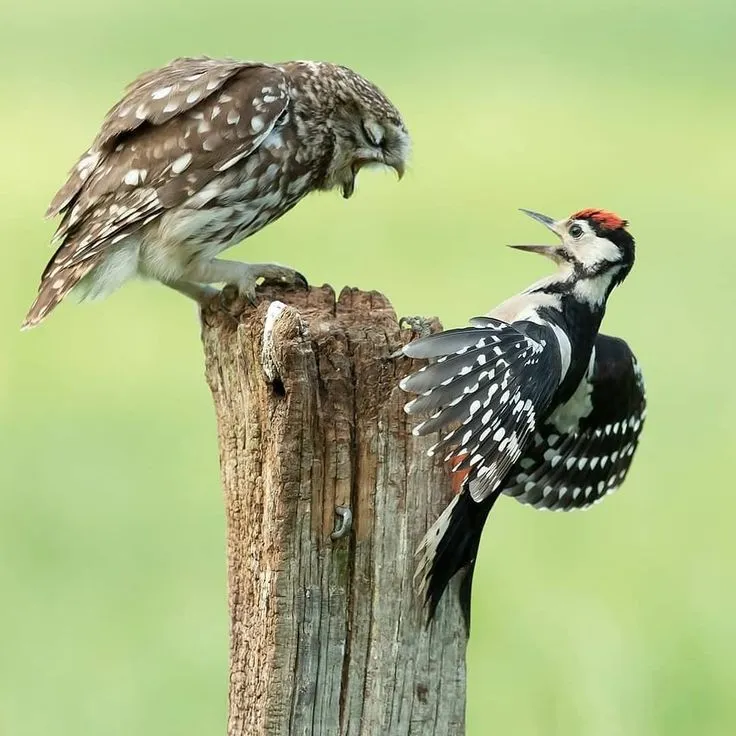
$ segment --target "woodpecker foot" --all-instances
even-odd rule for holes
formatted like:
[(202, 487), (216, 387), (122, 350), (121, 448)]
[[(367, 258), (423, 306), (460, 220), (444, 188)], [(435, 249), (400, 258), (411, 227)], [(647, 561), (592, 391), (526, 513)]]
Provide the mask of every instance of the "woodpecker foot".
[(410, 329), (417, 338), (422, 338), (431, 334), (432, 328), (432, 321), (426, 317), (418, 316), (411, 316), (407, 317), (401, 317), (399, 320), (399, 329)]
[(333, 541), (340, 539), (346, 536), (350, 533), (352, 526), (352, 512), (349, 507), (341, 506), (335, 506), (335, 512), (337, 517), (334, 529), (330, 536)]
[[(420, 339), (431, 334), (433, 324), (432, 320), (421, 316), (411, 316), (407, 317), (401, 317), (398, 322), (400, 330), (410, 329), (412, 333), (412, 339)], [(393, 359), (403, 356), (403, 346), (389, 356)]]

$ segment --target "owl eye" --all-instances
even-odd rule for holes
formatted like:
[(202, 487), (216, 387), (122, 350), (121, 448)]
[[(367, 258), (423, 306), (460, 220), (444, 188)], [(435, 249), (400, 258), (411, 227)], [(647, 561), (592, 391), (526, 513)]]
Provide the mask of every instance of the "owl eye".
[(583, 230), (581, 226), (577, 224), (573, 224), (569, 229), (569, 233), (572, 237), (576, 239), (580, 238), (583, 234)]
[(363, 121), (363, 132), (368, 142), (374, 147), (378, 147), (382, 144), (384, 136), (384, 131), (382, 127), (373, 121)]

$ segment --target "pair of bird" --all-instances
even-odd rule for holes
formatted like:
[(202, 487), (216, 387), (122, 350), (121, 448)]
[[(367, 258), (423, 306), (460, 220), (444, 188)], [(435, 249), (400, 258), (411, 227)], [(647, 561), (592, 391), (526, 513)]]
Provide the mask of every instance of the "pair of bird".
[[(257, 63), (203, 58), (182, 58), (139, 77), (109, 112), (90, 148), (82, 155), (48, 209), (48, 216), (63, 215), (55, 237), (58, 247), (43, 273), (37, 297), (22, 327), (35, 327), (73, 289), (86, 299), (105, 296), (136, 275), (153, 278), (197, 300), (209, 295), (213, 283), (234, 284), (245, 298), (255, 300), (256, 281), (263, 277), (294, 285), (305, 281), (295, 270), (274, 264), (246, 264), (216, 258), (222, 251), (276, 220), (312, 191), (338, 189), (349, 199), (361, 168), (372, 165), (389, 166), (403, 176), (411, 140), (398, 110), (377, 87), (346, 67), (317, 62)], [(624, 341), (598, 333), (610, 292), (628, 276), (634, 262), (634, 241), (621, 217), (601, 209), (584, 209), (561, 221), (524, 210), (559, 237), (559, 244), (514, 246), (549, 257), (558, 270), (466, 326), (419, 338), (402, 348), (405, 355), (431, 362), (400, 383), (403, 390), (419, 395), (405, 406), (408, 414), (430, 415), (413, 429), (418, 436), (440, 432), (440, 440), (430, 452), (442, 452), (461, 488), (421, 543), (418, 578), (430, 619), (451, 578), (465, 571), (459, 594), (468, 624), (472, 577), (482, 529), (493, 504), (502, 493), (539, 508), (566, 510), (588, 506), (619, 487), (629, 469), (645, 416), (644, 386), (637, 362)]]

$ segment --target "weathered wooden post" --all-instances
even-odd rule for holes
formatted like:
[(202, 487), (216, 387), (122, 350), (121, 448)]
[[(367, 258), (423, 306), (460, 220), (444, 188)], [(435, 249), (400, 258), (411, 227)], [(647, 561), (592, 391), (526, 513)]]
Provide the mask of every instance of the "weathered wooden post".
[(231, 628), (228, 736), (275, 734), (389, 736), (453, 736), (464, 733), (466, 635), (456, 596), (446, 595), (435, 623), (426, 631), (412, 583), (415, 547), (447, 501), (451, 486), (444, 470), (424, 454), (432, 440), (413, 437), (402, 409), (405, 400), (396, 383), (410, 369), (408, 360), (390, 358), (403, 339), (392, 307), (381, 293), (344, 289), (337, 300), (328, 286), (304, 292), (260, 289), (263, 302), (232, 314), (213, 304), (201, 312), (207, 376), (215, 403), (227, 521), (227, 547)]

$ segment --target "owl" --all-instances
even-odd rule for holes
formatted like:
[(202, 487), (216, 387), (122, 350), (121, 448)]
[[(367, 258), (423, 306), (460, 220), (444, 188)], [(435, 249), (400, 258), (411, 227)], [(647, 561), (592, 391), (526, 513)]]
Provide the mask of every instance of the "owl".
[(211, 284), (232, 284), (244, 298), (254, 301), (257, 280), (265, 278), (293, 285), (306, 282), (295, 270), (273, 263), (244, 263), (220, 258), (220, 253), (284, 215), (311, 191), (338, 189), (346, 199), (353, 194), (356, 177), (363, 166), (376, 165), (393, 168), (401, 179), (410, 153), (410, 136), (398, 110), (375, 85), (346, 67), (324, 62), (294, 61), (274, 64), (205, 58), (180, 58), (163, 67), (143, 74), (128, 87), (124, 96), (109, 112), (90, 148), (82, 155), (48, 208), (47, 216), (62, 215), (53, 241), (58, 247), (42, 274), (38, 294), (23, 324), (23, 329), (38, 325), (72, 289), (83, 299), (103, 298), (134, 277), (154, 279), (197, 300), (212, 292)]

